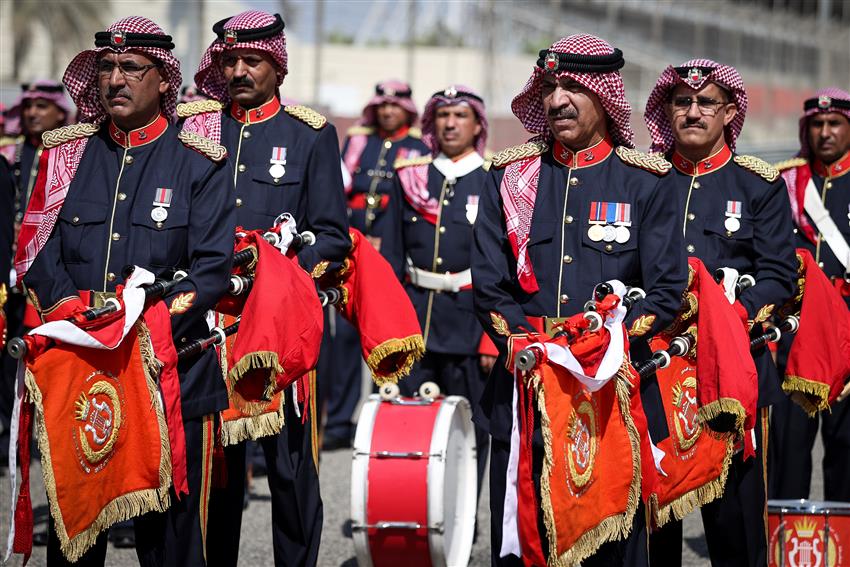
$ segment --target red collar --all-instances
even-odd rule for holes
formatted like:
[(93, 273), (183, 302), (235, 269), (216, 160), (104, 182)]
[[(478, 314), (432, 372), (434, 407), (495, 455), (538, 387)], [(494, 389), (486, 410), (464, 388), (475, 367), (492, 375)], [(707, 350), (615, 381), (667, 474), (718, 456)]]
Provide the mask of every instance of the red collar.
[(230, 112), (231, 116), (240, 122), (249, 124), (261, 122), (269, 119), (275, 116), (279, 111), (281, 107), (280, 101), (276, 97), (258, 107), (246, 110), (234, 101), (231, 105)]
[(697, 176), (713, 172), (724, 166), (732, 157), (732, 152), (726, 144), (713, 155), (705, 159), (695, 163), (682, 156), (678, 151), (674, 151), (671, 160), (674, 167), (681, 172), (687, 175)]
[(812, 165), (813, 170), (818, 176), (826, 178), (838, 177), (847, 173), (850, 172), (850, 151), (848, 151), (840, 158), (828, 166), (816, 159), (813, 160)]
[(110, 121), (109, 128), (109, 132), (110, 136), (115, 143), (126, 148), (138, 147), (152, 142), (162, 135), (168, 127), (168, 120), (161, 114), (149, 124), (141, 128), (133, 130), (128, 133), (118, 128), (114, 123)]
[(565, 147), (558, 141), (556, 141), (553, 150), (553, 156), (556, 161), (570, 168), (578, 168), (591, 166), (601, 163), (612, 153), (614, 148), (610, 139), (607, 135), (603, 139), (591, 146), (582, 150), (575, 152)]
[(397, 142), (401, 140), (406, 137), (409, 133), (410, 127), (405, 125), (396, 130), (392, 135), (388, 134), (384, 131), (378, 128), (378, 135), (384, 140), (389, 140), (392, 142)]

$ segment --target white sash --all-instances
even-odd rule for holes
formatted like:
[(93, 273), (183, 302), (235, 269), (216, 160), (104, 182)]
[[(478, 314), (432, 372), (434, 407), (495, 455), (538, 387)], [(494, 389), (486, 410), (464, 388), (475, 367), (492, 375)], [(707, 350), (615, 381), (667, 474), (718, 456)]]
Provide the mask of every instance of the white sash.
[(805, 189), (804, 202), (804, 209), (811, 219), (814, 225), (843, 267), (845, 272), (850, 271), (850, 247), (840, 232), (829, 212), (824, 205), (812, 179), (810, 179)]

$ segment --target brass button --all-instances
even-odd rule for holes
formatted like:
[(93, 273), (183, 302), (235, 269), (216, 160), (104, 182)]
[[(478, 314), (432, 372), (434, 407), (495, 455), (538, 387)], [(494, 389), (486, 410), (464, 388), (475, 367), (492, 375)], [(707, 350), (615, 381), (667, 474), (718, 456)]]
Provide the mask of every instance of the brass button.
[(568, 264), (572, 263), (573, 259), (570, 255), (565, 255), (563, 258), (563, 262), (567, 264)]
[(793, 229), (793, 234), (798, 234), (798, 229), (796, 228)]
[(80, 220), (78, 216), (74, 216), (72, 219), (72, 224), (76, 224), (79, 223)]
[(577, 186), (579, 183), (579, 181), (577, 177), (572, 177), (569, 182), (572, 187)]
[(237, 168), (239, 172), (245, 172), (247, 168), (244, 164), (239, 164), (238, 168)]
[(561, 294), (559, 298), (560, 303), (562, 304), (566, 304), (569, 300), (569, 296), (566, 294)]
[(387, 162), (386, 161), (385, 159), (380, 159), (382, 160), (379, 160), (377, 165), (380, 167), (381, 167), (385, 166)]
[(392, 142), (389, 140), (385, 140), (383, 145), (385, 149), (390, 149), (392, 146)]
[(817, 263), (820, 268), (823, 268), (824, 264), (822, 261)]
[(120, 240), (121, 236), (119, 233), (115, 232), (112, 235), (112, 239), (113, 241), (117, 241)]
[(411, 222), (415, 222), (414, 223), (418, 221), (418, 217), (416, 216), (412, 216), (411, 218)]
[(445, 226), (441, 226), (439, 229), (439, 233), (442, 234), (443, 234), (447, 231), (446, 230)]
[(450, 203), (448, 199), (444, 199), (443, 202), (443, 206), (448, 206)]
[(126, 155), (124, 159), (125, 164), (129, 165), (133, 163), (134, 161), (134, 159), (132, 155)]
[(436, 258), (436, 264), (438, 265), (442, 265), (443, 261), (444, 260), (440, 257)]
[(235, 203), (236, 207), (241, 207), (243, 203), (243, 200), (240, 198), (236, 198), (236, 199)]
[(695, 249), (694, 245), (690, 244), (689, 243), (686, 247), (686, 249), (689, 253), (693, 253), (695, 250)]
[(127, 196), (125, 193), (118, 193), (117, 197), (119, 201), (123, 201), (126, 200)]
[(156, 227), (159, 229), (163, 228), (163, 222), (156, 222)]
[(693, 221), (696, 218), (694, 213), (688, 213), (687, 218), (689, 221)]
[(727, 230), (725, 233), (727, 237), (731, 237), (733, 235), (732, 231)]
[(564, 219), (565, 224), (572, 224), (574, 220), (574, 217), (571, 215), (566, 215)]
[(604, 246), (606, 252), (610, 252), (613, 250), (613, 246), (610, 244), (606, 244), (605, 247)]
[(695, 189), (699, 189), (701, 186), (700, 182), (696, 181), (693, 184), (693, 188)]
[(107, 279), (109, 282), (113, 282), (116, 280), (116, 276), (114, 273), (110, 272), (107, 275)]
[(251, 133), (249, 131), (245, 130), (242, 135), (243, 137), (243, 138), (247, 139), (251, 137)]
[(825, 188), (827, 189), (831, 189), (833, 185), (834, 184), (830, 181), (827, 181), (825, 184)]

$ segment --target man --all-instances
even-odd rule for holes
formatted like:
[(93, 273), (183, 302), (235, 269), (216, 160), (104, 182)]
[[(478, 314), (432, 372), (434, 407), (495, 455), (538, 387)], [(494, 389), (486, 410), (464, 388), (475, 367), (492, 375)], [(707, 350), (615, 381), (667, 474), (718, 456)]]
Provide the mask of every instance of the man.
[[(233, 248), (234, 215), (232, 211), (233, 185), (223, 161), (215, 162), (209, 155), (224, 153), (207, 139), (182, 137), (166, 117), (173, 116), (181, 75), (170, 36), (148, 19), (129, 16), (95, 35), (95, 48), (76, 55), (62, 79), (79, 110), (82, 123), (45, 134), (45, 144), (51, 148), (51, 168), (37, 183), (33, 192), (53, 197), (32, 201), (23, 224), (15, 265), (44, 321), (60, 320), (90, 307), (81, 300), (78, 290), (90, 290), (96, 300), (116, 290), (123, 267), (134, 264), (166, 277), (180, 268), (189, 274), (163, 299), (171, 306), (173, 336), (177, 345), (210, 335), (204, 316), (226, 290)], [(178, 499), (172, 490), (172, 505), (166, 513), (149, 513), (135, 519), (137, 554), (142, 565), (202, 565), (206, 527), (202, 520), (208, 494), (202, 487), (210, 473), (204, 457), (214, 429), (214, 415), (228, 404), (214, 352), (210, 351), (178, 367), (187, 459), (188, 493)], [(104, 564), (107, 534), (101, 534), (96, 544), (79, 561), (85, 564)], [(52, 525), (48, 545), (48, 564), (65, 564)], [(66, 185), (65, 202), (54, 203), (57, 183)], [(49, 237), (43, 242), (41, 233), (59, 213)], [(52, 160), (65, 163), (59, 174)]]
[[(346, 186), (349, 221), (351, 226), (361, 231), (380, 252), (386, 231), (394, 232), (397, 227), (389, 225), (385, 212), (392, 204), (394, 172), (393, 165), (399, 152), (406, 151), (410, 157), (430, 154), (430, 149), (420, 140), (420, 133), (412, 127), (418, 117), (410, 86), (398, 80), (387, 80), (376, 85), (375, 94), (368, 102), (357, 125), (348, 130), (342, 151), (343, 166), (350, 179)], [(336, 379), (327, 386), (327, 416), (323, 439), (323, 449), (350, 447), (353, 435), (352, 417), (360, 397), (361, 358), (357, 333), (352, 326), (331, 311), (328, 313), (330, 346), (324, 351), (322, 363)]]
[[(675, 169), (666, 181), (669, 198), (677, 202), (676, 228), (684, 234), (687, 253), (699, 257), (710, 272), (725, 266), (755, 277), (756, 285), (744, 291), (733, 305), (754, 336), (762, 334), (761, 323), (792, 296), (797, 264), (791, 242), (792, 232), (786, 191), (777, 171), (758, 158), (734, 154), (735, 144), (743, 126), (748, 98), (738, 71), (707, 59), (696, 59), (664, 70), (648, 100), (645, 119), (652, 138), (652, 151), (666, 154)], [(767, 349), (754, 353), (758, 382), (759, 419), (755, 428), (755, 458), (747, 458), (740, 449), (733, 458), (723, 496), (700, 508), (712, 563), (720, 565), (766, 565), (765, 510), (766, 439), (765, 432), (768, 407), (783, 398), (776, 368)], [(681, 521), (663, 530), (672, 539), (664, 546), (665, 564), (681, 563)]]
[[(351, 245), (347, 230), (338, 145), (335, 129), (324, 117), (307, 107), (281, 104), (279, 88), (288, 72), (283, 19), (276, 15), (250, 10), (219, 22), (212, 28), (218, 36), (205, 53), (194, 81), (200, 90), (222, 104), (224, 111), (210, 118), (220, 121), (220, 137), (227, 150), (236, 187), (235, 205), (237, 224), (247, 229), (268, 229), (282, 212), (292, 213), (300, 231), (310, 230), (316, 234), (316, 243), (299, 251), (298, 260), (302, 267), (316, 277), (343, 261)], [(284, 395), (284, 426), (279, 434), (262, 438), (272, 499), (272, 524), (275, 565), (316, 565), (322, 524), (322, 505), (314, 453), (315, 415), (301, 415), (300, 401)], [(211, 564), (233, 565), (237, 564), (245, 472), (245, 442), (226, 448), (228, 463), (228, 488), (215, 495), (210, 521), (217, 526), (215, 536), (209, 538), (208, 558)]]
[[(561, 39), (542, 53), (524, 90), (512, 101), (512, 110), (528, 131), (536, 135), (535, 141), (498, 153), (482, 190), (476, 227), (472, 263), (476, 314), (500, 352), (476, 413), (475, 421), (492, 435), (490, 475), (493, 565), (519, 565), (522, 561), (512, 554), (499, 558), (503, 542), (502, 523), (512, 419), (512, 371), (505, 368), (508, 335), (532, 331), (529, 318), (570, 316), (582, 311), (596, 284), (614, 278), (647, 290), (646, 298), (633, 307), (624, 323), (638, 342), (632, 348), (632, 359), (641, 360), (649, 357), (644, 340), (668, 325), (676, 314), (688, 275), (680, 238), (675, 228), (673, 201), (660, 193), (660, 179), (671, 167), (659, 156), (646, 155), (631, 149), (633, 133), (629, 125), (630, 109), (618, 69), (624, 64), (622, 53), (597, 37), (581, 34)], [(607, 564), (646, 565), (646, 533), (644, 513), (640, 506), (634, 516), (628, 541), (605, 544), (582, 565)], [(592, 213), (604, 201), (623, 214), (599, 219)], [(542, 456), (541, 436), (536, 430), (535, 459)], [(514, 171), (511, 163), (520, 163), (521, 180), (505, 171)]]
[[(850, 221), (850, 129), (850, 93), (834, 87), (821, 90), (805, 102), (799, 130), (801, 150), (797, 158), (778, 164), (787, 185), (796, 229), (795, 246), (809, 249), (827, 276), (831, 278), (850, 308)], [(825, 453), (823, 461), (824, 500), (850, 501), (850, 485), (847, 480), (850, 469), (850, 404), (844, 399), (833, 404), (829, 410), (810, 420), (801, 408), (789, 398), (784, 398), (774, 409), (772, 441), (770, 497), (782, 499), (809, 498), (812, 467), (811, 451), (817, 435), (819, 418)], [(778, 362), (782, 368), (788, 350), (780, 348)]]
[[(477, 403), (486, 379), (477, 353), (483, 329), (474, 316), (470, 264), (472, 248), (472, 230), (477, 214), (481, 187), (486, 176), (483, 157), (487, 138), (487, 121), (482, 97), (464, 85), (454, 85), (434, 94), (426, 105), (422, 120), (423, 138), (432, 155), (407, 157), (408, 153), (402, 150), (394, 165), (397, 175), (391, 203), (393, 221), (384, 243), (385, 253), (399, 274), (407, 274), (405, 288), (416, 310), (425, 341), (426, 353), (407, 378), (399, 383), (402, 393), (412, 397), (424, 381), (436, 382), (444, 394), (465, 396), (472, 403)], [(486, 431), (477, 426), (478, 476), (480, 488), (488, 453), (489, 441)]]

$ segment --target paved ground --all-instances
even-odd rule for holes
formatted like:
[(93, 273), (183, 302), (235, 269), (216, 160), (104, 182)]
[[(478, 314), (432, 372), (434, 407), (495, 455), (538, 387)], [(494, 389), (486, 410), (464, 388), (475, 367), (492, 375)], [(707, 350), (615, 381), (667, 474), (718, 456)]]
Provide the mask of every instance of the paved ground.
[[(349, 526), (349, 485), (351, 453), (348, 449), (322, 453), (321, 477), (325, 515), (323, 538), (319, 562), (320, 567), (357, 567)], [(272, 565), (270, 527), (270, 503), (265, 478), (256, 478), (251, 503), (244, 515), (239, 565), (250, 566)], [(709, 565), (699, 513), (693, 513), (685, 519), (684, 529), (683, 564), (688, 567)], [(470, 564), (477, 567), (489, 566), (489, 495), (485, 485), (479, 508), (479, 533)], [(40, 467), (36, 464), (32, 472), (32, 494), (36, 509), (37, 531), (45, 529), (47, 510), (41, 479)], [(0, 543), (4, 550), (8, 526), (7, 514), (10, 492), (7, 475), (0, 478)], [(117, 549), (110, 546), (107, 556), (107, 565), (120, 567), (138, 565), (134, 551)], [(36, 547), (29, 565), (40, 567), (45, 565), (45, 547)], [(813, 499), (822, 499), (822, 482), (818, 471), (813, 480)], [(822, 449), (819, 442), (815, 450), (815, 462), (819, 463), (822, 457)], [(18, 566), (21, 562), (17, 558), (9, 563)]]

